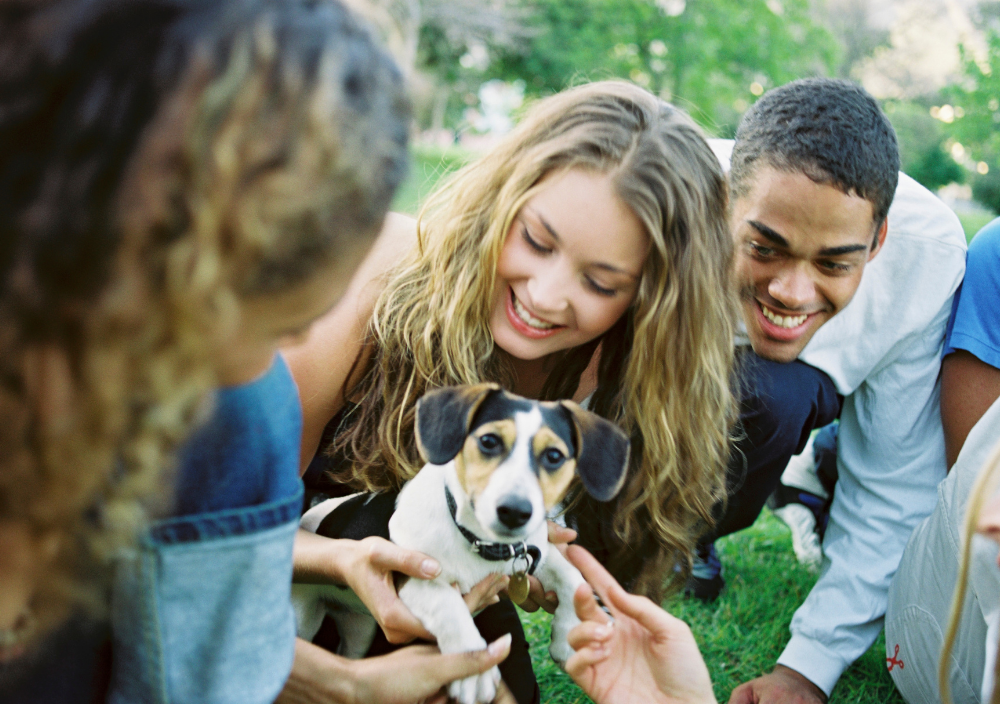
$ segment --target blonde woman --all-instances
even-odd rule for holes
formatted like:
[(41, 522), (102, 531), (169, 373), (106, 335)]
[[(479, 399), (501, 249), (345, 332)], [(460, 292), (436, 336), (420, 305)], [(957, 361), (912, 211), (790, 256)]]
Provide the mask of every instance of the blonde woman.
[[(304, 403), (303, 463), (338, 464), (338, 480), (370, 491), (395, 491), (421, 467), (412, 431), (416, 400), (426, 391), (443, 385), (494, 381), (522, 395), (543, 399), (574, 398), (623, 427), (633, 439), (633, 458), (628, 480), (618, 499), (606, 507), (580, 498), (570, 508), (569, 522), (579, 529), (581, 541), (631, 589), (654, 595), (683, 574), (695, 538), (711, 522), (712, 508), (723, 495), (729, 435), (735, 408), (730, 383), (733, 358), (734, 302), (730, 277), (732, 246), (726, 225), (726, 186), (719, 164), (688, 116), (636, 86), (615, 81), (582, 86), (538, 102), (518, 127), (493, 150), (452, 177), (429, 201), (415, 225), (401, 217), (390, 219), (381, 240), (341, 304), (316, 325), (307, 343), (287, 354)], [(347, 581), (360, 595), (385, 575), (361, 562)], [(372, 610), (388, 634), (398, 626), (380, 615), (399, 613), (393, 595), (382, 590)], [(297, 557), (313, 579), (325, 546), (312, 539)], [(516, 697), (530, 700), (533, 683)]]

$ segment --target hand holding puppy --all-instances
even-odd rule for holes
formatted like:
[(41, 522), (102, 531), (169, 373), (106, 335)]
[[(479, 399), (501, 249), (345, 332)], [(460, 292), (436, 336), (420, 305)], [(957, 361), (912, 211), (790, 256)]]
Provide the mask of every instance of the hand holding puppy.
[[(444, 688), (450, 681), (487, 671), (505, 659), (509, 653), (511, 638), (507, 635), (495, 641), (483, 650), (443, 655), (434, 646), (416, 645), (403, 648), (387, 655), (359, 660), (348, 660), (301, 639), (296, 640), (296, 656), (291, 674), (276, 704), (352, 703), (359, 704), (445, 704), (447, 697)], [(509, 690), (503, 689), (496, 702), (500, 704), (512, 704)]]
[[(301, 529), (295, 539), (295, 582), (332, 582), (348, 586), (366, 606), (385, 633), (387, 640), (394, 644), (403, 644), (418, 638), (433, 641), (433, 637), (398, 597), (393, 577), (393, 571), (415, 578), (432, 579), (440, 573), (440, 566), (436, 560), (418, 551), (410, 550), (378, 537), (371, 537), (356, 541), (325, 538)], [(463, 597), (472, 614), (498, 601), (498, 593), (506, 587), (506, 577), (491, 575), (475, 586)]]

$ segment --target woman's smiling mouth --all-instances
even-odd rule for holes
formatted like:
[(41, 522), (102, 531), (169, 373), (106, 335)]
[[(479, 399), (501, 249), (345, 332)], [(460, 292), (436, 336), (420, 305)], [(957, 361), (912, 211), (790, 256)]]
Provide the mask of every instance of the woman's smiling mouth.
[(514, 329), (522, 335), (536, 339), (545, 338), (565, 328), (567, 326), (552, 323), (534, 316), (517, 298), (510, 286), (507, 300), (506, 311), (508, 319)]

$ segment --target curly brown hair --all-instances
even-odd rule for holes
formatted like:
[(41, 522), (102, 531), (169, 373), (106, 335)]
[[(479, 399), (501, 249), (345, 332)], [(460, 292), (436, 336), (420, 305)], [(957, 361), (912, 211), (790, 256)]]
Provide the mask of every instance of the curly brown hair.
[[(364, 27), (338, 3), (301, 0), (98, 0), (90, 3), (14, 0), (0, 4), (0, 393), (0, 520), (23, 522), (53, 550), (32, 605), (39, 634), (60, 620), (75, 603), (101, 604), (101, 568), (168, 499), (169, 455), (192, 427), (214, 382), (213, 357), (239, 323), (241, 300), (280, 293), (305, 281), (349, 249), (368, 245), (382, 222), (395, 189), (405, 173), (409, 104), (400, 73)], [(68, 388), (53, 409), (50, 389), (38, 389), (39, 359), (51, 367), (52, 351), (64, 361)]]

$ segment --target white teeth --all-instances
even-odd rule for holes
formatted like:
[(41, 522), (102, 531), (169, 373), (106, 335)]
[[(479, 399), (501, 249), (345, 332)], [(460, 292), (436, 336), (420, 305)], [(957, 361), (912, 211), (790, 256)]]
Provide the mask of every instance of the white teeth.
[(542, 330), (548, 330), (557, 327), (555, 325), (539, 319), (530, 314), (523, 306), (515, 295), (513, 299), (515, 310), (521, 320), (531, 327)]
[(760, 305), (760, 308), (765, 318), (777, 326), (790, 329), (802, 325), (808, 317), (807, 315), (793, 316), (782, 316), (773, 314), (767, 307)]

